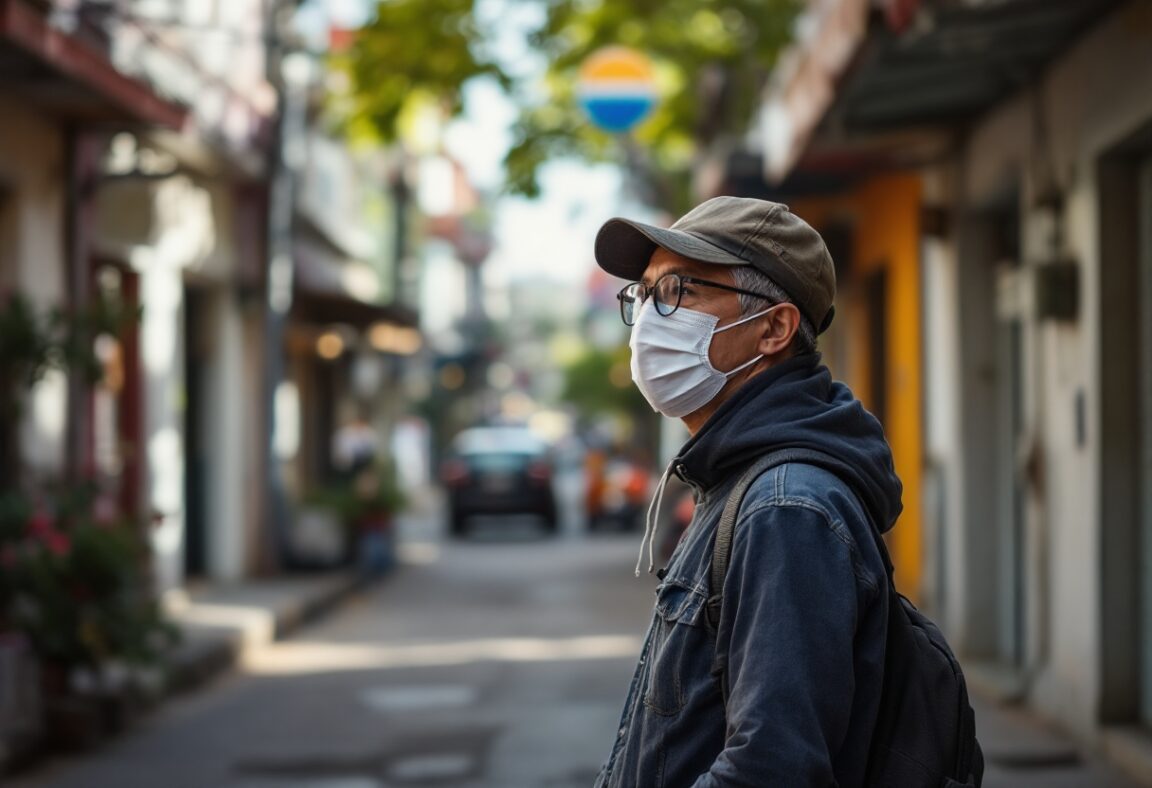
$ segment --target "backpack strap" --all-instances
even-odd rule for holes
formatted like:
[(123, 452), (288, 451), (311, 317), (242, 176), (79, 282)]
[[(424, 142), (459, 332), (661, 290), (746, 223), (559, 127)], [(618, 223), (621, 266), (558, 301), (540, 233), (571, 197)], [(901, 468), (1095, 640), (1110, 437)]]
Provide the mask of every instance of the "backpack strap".
[[(729, 494), (716, 531), (710, 568), (710, 594), (706, 604), (706, 621), (714, 634), (718, 631), (722, 612), (724, 584), (730, 560), (735, 527), (740, 508), (748, 490), (757, 479), (771, 468), (788, 463), (800, 463), (822, 468), (834, 474), (851, 487), (859, 499), (859, 493), (845, 477), (843, 462), (822, 451), (803, 448), (790, 448), (771, 452), (754, 462), (740, 477)], [(896, 598), (893, 576), (894, 568), (884, 539), (869, 517), (869, 529), (885, 567), (892, 598)], [(727, 654), (721, 650), (718, 639), (711, 672), (719, 682), (724, 701), (727, 706)]]
[(729, 563), (736, 522), (743, 500), (748, 490), (757, 479), (769, 469), (787, 461), (783, 456), (787, 450), (782, 450), (765, 455), (759, 459), (743, 473), (730, 492), (715, 533), (712, 558), (710, 568), (710, 595), (706, 603), (706, 618), (711, 629), (715, 632), (719, 628), (724, 583)]

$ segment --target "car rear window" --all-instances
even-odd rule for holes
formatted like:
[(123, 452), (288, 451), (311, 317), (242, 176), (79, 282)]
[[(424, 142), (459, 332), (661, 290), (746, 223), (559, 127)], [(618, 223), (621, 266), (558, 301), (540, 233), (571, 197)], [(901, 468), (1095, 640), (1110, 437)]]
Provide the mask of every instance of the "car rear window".
[(516, 453), (476, 453), (465, 455), (465, 460), (477, 471), (495, 472), (506, 471), (515, 471), (524, 467), (529, 461), (533, 459), (533, 455)]
[(481, 454), (508, 454), (531, 455), (543, 454), (546, 450), (545, 444), (533, 433), (525, 429), (495, 427), (497, 428), (473, 428), (460, 433), (454, 441), (454, 449), (460, 454), (470, 456)]

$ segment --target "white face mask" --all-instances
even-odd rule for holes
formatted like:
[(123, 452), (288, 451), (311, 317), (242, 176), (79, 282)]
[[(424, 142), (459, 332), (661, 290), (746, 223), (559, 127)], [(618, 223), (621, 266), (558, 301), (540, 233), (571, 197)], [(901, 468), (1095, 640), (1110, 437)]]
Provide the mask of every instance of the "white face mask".
[(772, 308), (766, 309), (719, 329), (717, 316), (680, 307), (669, 316), (662, 316), (656, 311), (650, 298), (643, 306), (632, 329), (630, 340), (632, 379), (654, 410), (670, 418), (681, 418), (703, 407), (717, 395), (730, 377), (760, 360), (764, 354), (758, 355), (731, 371), (722, 372), (714, 368), (709, 358), (709, 348), (713, 336), (767, 314)]

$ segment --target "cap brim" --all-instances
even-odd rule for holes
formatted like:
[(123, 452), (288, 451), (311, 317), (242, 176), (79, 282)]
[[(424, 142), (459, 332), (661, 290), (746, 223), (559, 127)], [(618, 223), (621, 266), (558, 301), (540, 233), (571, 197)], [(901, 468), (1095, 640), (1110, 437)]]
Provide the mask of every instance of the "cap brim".
[(629, 220), (616, 218), (605, 223), (598, 232), (594, 246), (595, 258), (599, 266), (612, 275), (629, 280), (639, 280), (647, 267), (652, 253), (659, 247), (689, 259), (707, 263), (730, 265), (746, 265), (750, 263), (688, 232), (670, 228), (657, 227)]

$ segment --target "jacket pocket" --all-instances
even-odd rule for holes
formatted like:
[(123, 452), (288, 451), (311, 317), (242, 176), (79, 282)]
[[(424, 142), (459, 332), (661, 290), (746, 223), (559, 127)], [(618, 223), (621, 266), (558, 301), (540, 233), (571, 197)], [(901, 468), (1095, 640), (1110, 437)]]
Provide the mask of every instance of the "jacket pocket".
[(679, 713), (685, 702), (685, 679), (691, 675), (690, 664), (700, 659), (699, 651), (704, 646), (700, 618), (704, 597), (700, 592), (669, 580), (657, 589), (656, 613), (654, 637), (650, 648), (648, 678), (643, 700), (645, 705), (655, 714), (669, 716)]

